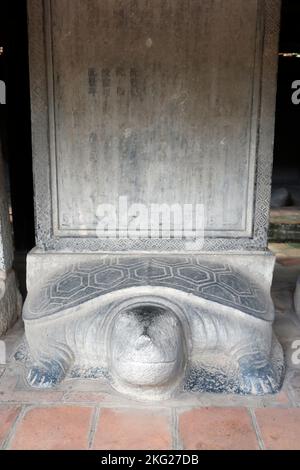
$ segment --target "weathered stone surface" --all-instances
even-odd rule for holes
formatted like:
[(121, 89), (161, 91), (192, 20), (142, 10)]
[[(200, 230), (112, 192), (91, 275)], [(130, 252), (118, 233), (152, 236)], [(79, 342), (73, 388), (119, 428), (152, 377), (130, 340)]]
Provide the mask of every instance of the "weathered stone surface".
[(155, 396), (155, 393), (170, 395), (175, 388), (182, 382), (187, 359), (187, 344), (183, 326), (177, 316), (170, 309), (154, 306), (141, 304), (140, 306), (130, 307), (119, 313), (111, 328), (109, 347), (109, 355), (110, 359), (109, 370), (114, 382), (114, 387), (123, 392), (134, 393), (138, 396), (138, 388), (140, 388), (140, 397), (149, 396), (149, 387), (151, 387), (151, 394)]
[[(35, 290), (36, 286), (40, 285), (43, 278), (47, 283), (47, 280), (59, 272), (68, 272), (66, 267), (74, 265), (91, 264), (106, 264), (106, 260), (112, 255), (99, 252), (85, 252), (81, 253), (44, 251), (35, 247), (27, 256), (27, 287), (29, 291)], [(275, 260), (275, 256), (269, 251), (262, 251), (234, 252), (229, 254), (222, 252), (201, 252), (201, 262), (210, 264), (212, 263), (216, 266), (231, 264), (232, 268), (248, 279), (253, 279), (255, 284), (261, 286), (268, 295), (272, 283)], [(184, 258), (191, 259), (193, 255), (185, 252), (184, 256), (179, 254), (180, 259)], [(121, 254), (114, 257), (121, 260), (131, 255)], [(145, 255), (140, 254), (139, 258), (144, 259)], [(159, 257), (164, 258), (166, 254), (160, 254)], [(171, 256), (167, 254), (169, 260)]]
[(257, 284), (248, 279), (243, 279), (238, 271), (233, 269), (229, 264), (219, 262), (218, 264), (202, 261), (200, 257), (191, 256), (153, 257), (119, 257), (114, 256), (105, 258), (93, 263), (80, 263), (66, 266), (64, 270), (40, 285), (38, 294), (28, 298), (24, 312), (24, 316), (26, 320), (52, 315), (114, 291), (137, 286), (148, 286), (167, 287), (183, 291), (219, 303), (237, 308), (246, 313), (267, 320), (273, 320), (273, 310)]
[[(279, 0), (237, 2), (233, 0), (170, 1), (166, 0), (132, 2), (109, 0), (74, 3), (69, 0), (45, 2), (29, 0), (34, 182), (38, 252), (28, 258), (28, 297), (24, 310), (26, 335), (33, 363), (27, 379), (33, 386), (48, 387), (60, 382), (66, 375), (106, 378), (113, 387), (136, 398), (161, 399), (183, 390), (263, 394), (277, 391), (281, 385), (283, 370), (282, 350), (272, 335), (273, 308), (269, 293), (273, 264), (266, 252), (271, 177), (279, 10)], [(192, 226), (192, 236), (178, 235), (171, 222), (169, 236), (152, 236), (141, 227), (144, 238), (134, 235), (129, 226), (116, 237), (96, 237), (100, 204), (116, 204), (124, 194), (130, 204), (200, 204), (205, 204), (204, 241)]]
[(71, 368), (76, 370), (78, 376), (105, 377), (120, 391), (140, 399), (162, 399), (174, 394), (179, 390), (260, 394), (276, 392), (280, 388), (283, 370), (282, 350), (272, 335), (273, 306), (266, 285), (259, 286), (231, 266), (229, 262), (215, 264), (196, 256), (189, 257), (176, 255), (167, 257), (126, 257), (110, 256), (93, 263), (76, 263), (53, 275), (30, 292), (24, 307), (24, 317), (27, 339), (34, 364), (29, 373), (29, 382), (35, 386), (48, 387), (60, 382)]
[(277, 56), (276, 52), (280, 5), (279, 0), (237, 2), (233, 0), (202, 0), (198, 2), (187, 0), (166, 0), (129, 2), (111, 0), (80, 2), (75, 6), (72, 0), (54, 0), (46, 4), (37, 0), (29, 0), (30, 51), (33, 127), (33, 154), (38, 246), (52, 250), (73, 250), (78, 252), (90, 250), (145, 250), (184, 251), (191, 243), (195, 250), (200, 249), (195, 237), (141, 238), (123, 237), (111, 239), (96, 237), (98, 204), (117, 204), (119, 196), (128, 196), (128, 204), (205, 204), (205, 249), (210, 251), (261, 249), (266, 248), (272, 165)]
[[(220, 0), (216, 9), (210, 0), (158, 0), (150, 3), (146, 0), (128, 5), (127, 0), (89, 0), (88, 4), (80, 2), (74, 7), (73, 0), (51, 0), (51, 12), (55, 22), (49, 24), (52, 40), (52, 64), (54, 71), (54, 96), (56, 148), (56, 176), (53, 180), (53, 189), (57, 194), (53, 209), (57, 214), (56, 233), (62, 236), (68, 232), (80, 237), (82, 229), (92, 235), (97, 225), (97, 203), (117, 204), (120, 194), (128, 195), (128, 203), (204, 203), (210, 210), (206, 217), (206, 229), (220, 236), (231, 231), (246, 235), (251, 231), (250, 202), (254, 195), (253, 173), (255, 153), (250, 153), (253, 135), (247, 129), (252, 110), (250, 105), (253, 75), (257, 73), (255, 58), (255, 46), (257, 39), (257, 0), (249, 0), (244, 4), (231, 0)], [(82, 54), (78, 44), (94, 44)], [(108, 164), (112, 170), (109, 177), (103, 170)], [(222, 80), (213, 73), (222, 68)], [(226, 166), (229, 183), (222, 176)], [(249, 179), (249, 186), (239, 183)], [(237, 27), (238, 22), (243, 22), (243, 28)], [(202, 67), (209, 60), (210, 67)], [(81, 171), (84, 160), (85, 172)], [(236, 50), (236, 41), (241, 44)]]

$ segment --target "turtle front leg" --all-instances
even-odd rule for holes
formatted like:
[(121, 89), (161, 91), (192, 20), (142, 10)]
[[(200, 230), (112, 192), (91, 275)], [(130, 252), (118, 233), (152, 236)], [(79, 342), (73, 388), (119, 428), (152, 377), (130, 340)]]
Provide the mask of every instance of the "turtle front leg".
[(53, 348), (52, 353), (48, 350), (46, 355), (42, 356), (33, 364), (28, 373), (27, 378), (28, 383), (33, 387), (38, 388), (50, 388), (59, 384), (65, 377), (73, 362), (73, 355), (64, 345), (64, 348)]
[(28, 383), (33, 387), (40, 388), (49, 388), (53, 387), (61, 382), (65, 378), (65, 373), (62, 367), (58, 364), (54, 362), (50, 362), (50, 358), (48, 361), (40, 365), (34, 365), (29, 371), (27, 378)]
[(281, 387), (281, 373), (279, 373), (274, 366), (270, 357), (262, 352), (254, 352), (246, 354), (240, 358), (238, 362), (239, 366), (239, 376), (238, 380), (239, 386), (239, 393), (244, 394), (261, 395), (278, 393)]

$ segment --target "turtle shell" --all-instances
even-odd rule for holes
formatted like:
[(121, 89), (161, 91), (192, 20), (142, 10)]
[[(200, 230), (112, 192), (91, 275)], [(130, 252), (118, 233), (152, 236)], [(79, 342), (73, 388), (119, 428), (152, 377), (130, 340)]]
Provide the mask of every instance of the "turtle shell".
[(131, 257), (127, 256), (101, 258), (96, 262), (86, 262), (73, 264), (46, 280), (28, 296), (24, 309), (24, 318), (28, 320), (46, 317), (76, 306), (99, 296), (121, 289), (140, 286), (158, 286), (171, 288), (183, 291), (208, 300), (238, 309), (247, 314), (268, 321), (272, 320), (273, 310), (270, 306), (270, 300), (259, 287), (228, 264), (207, 262), (200, 257), (194, 256), (150, 256)]

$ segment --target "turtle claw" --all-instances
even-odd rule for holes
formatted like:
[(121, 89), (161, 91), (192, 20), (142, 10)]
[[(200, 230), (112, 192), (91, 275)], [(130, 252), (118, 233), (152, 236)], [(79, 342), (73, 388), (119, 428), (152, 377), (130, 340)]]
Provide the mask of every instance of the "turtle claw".
[(33, 387), (38, 388), (50, 388), (55, 386), (61, 382), (65, 376), (65, 372), (57, 363), (53, 363), (46, 367), (42, 366), (33, 366), (29, 371), (27, 378), (28, 383)]
[(258, 366), (257, 361), (257, 355), (252, 356), (254, 357), (248, 356), (246, 361), (240, 361), (240, 390), (242, 394), (262, 395), (269, 394), (274, 394), (278, 392), (280, 388), (278, 384), (278, 379), (277, 374), (272, 364), (264, 358)]

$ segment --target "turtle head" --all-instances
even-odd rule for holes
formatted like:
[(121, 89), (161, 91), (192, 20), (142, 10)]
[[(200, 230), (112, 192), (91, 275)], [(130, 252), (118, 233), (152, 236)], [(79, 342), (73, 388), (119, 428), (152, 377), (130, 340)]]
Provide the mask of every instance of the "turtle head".
[(129, 308), (119, 313), (114, 321), (110, 341), (110, 350), (111, 370), (116, 388), (123, 389), (135, 389), (150, 395), (157, 394), (160, 390), (170, 389), (182, 374), (184, 366), (185, 353), (184, 336), (181, 323), (177, 316), (169, 309), (150, 305), (143, 305)]

